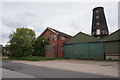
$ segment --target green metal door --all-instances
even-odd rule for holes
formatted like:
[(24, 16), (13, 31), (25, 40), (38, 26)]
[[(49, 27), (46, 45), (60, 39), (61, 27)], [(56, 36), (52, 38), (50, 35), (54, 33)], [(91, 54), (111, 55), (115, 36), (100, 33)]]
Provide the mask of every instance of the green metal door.
[(97, 43), (81, 43), (77, 44), (63, 45), (63, 57), (73, 58), (78, 59), (78, 58), (81, 59), (104, 59), (104, 52), (103, 43), (99, 42), (95, 42)]
[(63, 48), (63, 57), (72, 58), (73, 57), (72, 54), (72, 45), (64, 45)]
[(80, 44), (73, 44), (73, 55), (76, 55), (73, 57), (77, 58), (82, 59), (88, 59), (88, 43), (82, 43)]
[(104, 59), (104, 52), (103, 43), (99, 43), (101, 42), (97, 43), (89, 43), (89, 54), (88, 52), (89, 59)]

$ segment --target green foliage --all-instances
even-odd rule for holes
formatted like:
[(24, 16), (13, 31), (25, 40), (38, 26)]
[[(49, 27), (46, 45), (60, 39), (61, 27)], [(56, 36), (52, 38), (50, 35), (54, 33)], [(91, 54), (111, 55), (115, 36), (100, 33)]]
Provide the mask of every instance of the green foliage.
[(109, 61), (114, 61), (110, 58), (106, 59)]
[(116, 61), (120, 62), (120, 59), (114, 59), (108, 58), (107, 61)]
[(48, 43), (43, 37), (39, 37), (35, 40), (34, 45), (34, 54), (32, 55), (36, 56), (40, 56), (44, 57), (45, 55), (45, 45), (49, 44)]
[(21, 60), (34, 61), (40, 61), (51, 60), (55, 60), (55, 58), (50, 58), (37, 56), (29, 56), (25, 57), (22, 57), (17, 59)]
[(13, 61), (17, 59), (11, 58), (0, 58), (3, 60)]
[(65, 59), (70, 59), (67, 57), (62, 57)]
[(9, 37), (9, 41), (10, 45), (9, 46), (10, 56), (13, 57), (19, 57), (32, 55), (33, 51), (33, 46), (35, 38), (35, 32), (33, 30), (26, 28), (18, 28), (17, 27), (16, 32), (12, 32)]

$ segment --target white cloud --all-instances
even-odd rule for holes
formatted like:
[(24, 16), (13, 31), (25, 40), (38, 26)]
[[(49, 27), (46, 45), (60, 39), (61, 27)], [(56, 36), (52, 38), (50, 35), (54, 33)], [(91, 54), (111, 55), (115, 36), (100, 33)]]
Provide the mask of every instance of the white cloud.
[(13, 2), (15, 3), (9, 2), (4, 2), (3, 0), (2, 9), (2, 19), (3, 29), (2, 27), (3, 35), (6, 37), (3, 37), (4, 42), (2, 43), (5, 45), (7, 40), (8, 40), (9, 33), (13, 31), (18, 27), (27, 27), (31, 29), (35, 30), (37, 36), (41, 34), (47, 26), (54, 28), (58, 30), (66, 33), (70, 35), (74, 35), (81, 31), (85, 33), (90, 34), (91, 33), (92, 17), (92, 9), (95, 7), (99, 6), (103, 6), (108, 24), (108, 25), (110, 32), (117, 30), (118, 26), (118, 10), (117, 12), (118, 7), (117, 2), (76, 2), (78, 3), (72, 2), (59, 2), (55, 3), (49, 2)]

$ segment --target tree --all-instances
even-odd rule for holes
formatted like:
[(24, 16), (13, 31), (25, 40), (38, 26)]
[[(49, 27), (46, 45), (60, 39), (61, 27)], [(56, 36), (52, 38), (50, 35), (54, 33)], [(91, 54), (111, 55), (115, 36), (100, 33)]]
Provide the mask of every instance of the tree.
[(44, 57), (45, 55), (45, 45), (49, 44), (48, 43), (43, 37), (37, 37), (34, 43), (34, 56), (40, 56)]
[(35, 32), (33, 30), (26, 28), (18, 28), (17, 27), (16, 32), (12, 32), (9, 37), (9, 41), (10, 45), (9, 46), (9, 50), (11, 54), (9, 55), (12, 57), (17, 57), (28, 56), (32, 55), (33, 51), (33, 46), (35, 38)]

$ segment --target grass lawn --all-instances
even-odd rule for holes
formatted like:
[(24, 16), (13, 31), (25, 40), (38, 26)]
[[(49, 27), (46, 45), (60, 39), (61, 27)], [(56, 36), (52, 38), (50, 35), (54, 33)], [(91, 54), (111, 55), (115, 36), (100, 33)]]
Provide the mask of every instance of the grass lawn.
[(21, 60), (34, 61), (40, 61), (53, 60), (63, 60), (65, 58), (50, 58), (37, 56), (29, 56), (25, 57), (21, 57), (19, 58), (13, 57), (15, 58), (11, 57), (13, 58), (10, 57), (6, 58), (2, 58), (2, 60), (11, 60), (9, 61), (14, 60)]
[[(37, 56), (25, 56), (27, 57), (22, 57), (18, 58), (14, 57), (10, 58), (12, 57), (4, 57), (0, 58), (0, 59), (5, 60), (10, 60), (8, 61), (16, 60), (20, 60), (33, 61), (41, 61), (54, 60), (59, 60), (70, 59), (68, 58), (50, 58)], [(114, 60), (110, 59), (106, 60), (94, 60), (97, 61), (116, 61), (120, 62), (120, 60), (118, 59)], [(76, 60), (80, 60), (82, 59), (78, 59)]]

